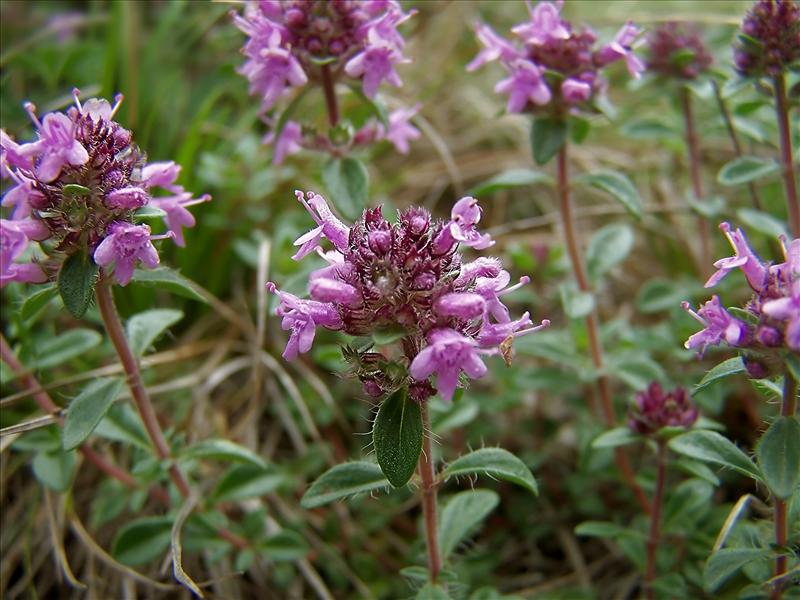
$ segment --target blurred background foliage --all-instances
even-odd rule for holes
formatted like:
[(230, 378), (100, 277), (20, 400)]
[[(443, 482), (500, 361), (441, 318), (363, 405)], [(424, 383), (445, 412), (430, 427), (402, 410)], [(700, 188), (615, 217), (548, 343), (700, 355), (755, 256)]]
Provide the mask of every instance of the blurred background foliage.
[[(83, 97), (125, 95), (118, 118), (151, 160), (174, 160), (184, 167), (179, 182), (197, 194), (210, 192), (214, 201), (194, 208), (198, 226), (188, 232), (185, 250), (164, 243), (161, 258), (220, 300), (209, 305), (136, 284), (116, 292), (123, 317), (154, 307), (179, 307), (186, 316), (156, 348), (172, 357), (146, 371), (149, 384), (166, 390), (154, 396), (158, 410), (169, 417), (175, 444), (213, 436), (235, 439), (271, 461), (274, 477), (243, 504), (229, 507), (241, 532), (273, 519), (302, 536), (309, 548), (306, 556), (335, 597), (408, 598), (411, 589), (395, 573), (423, 560), (414, 496), (406, 491), (313, 511), (301, 511), (296, 500), (326, 465), (366, 455), (372, 407), (355, 382), (336, 376), (344, 371), (337, 333), (320, 333), (312, 354), (286, 367), (262, 366), (253, 339), (278, 360), (286, 339), (276, 318), (264, 319), (268, 300), (256, 274), (259, 266), (285, 290), (301, 294), (314, 261), (292, 262), (291, 242), (311, 225), (292, 190), (320, 190), (324, 157), (301, 153), (274, 167), (270, 148), (260, 143), (265, 130), (244, 78), (237, 74), (243, 37), (227, 15), (242, 5), (228, 2), (43, 2), (4, 0), (0, 5), (0, 115), (3, 128), (20, 141), (34, 134), (21, 101), (32, 100), (42, 113), (69, 105), (72, 86), (82, 89)], [(592, 450), (588, 444), (603, 428), (593, 400), (592, 372), (582, 321), (565, 317), (559, 289), (571, 278), (560, 236), (554, 191), (544, 183), (512, 188), (483, 187), (484, 225), (493, 235), (514, 277), (529, 273), (534, 283), (513, 296), (514, 309), (554, 321), (551, 330), (518, 340), (513, 367), (492, 361), (490, 376), (472, 385), (452, 406), (433, 400), (434, 428), (444, 460), (472, 447), (501, 445), (526, 460), (540, 481), (539, 499), (500, 483), (501, 502), (477, 537), (457, 550), (455, 595), (494, 599), (503, 594), (534, 598), (625, 598), (634, 596), (644, 555), (642, 538), (624, 535), (615, 540), (575, 537), (576, 524), (595, 518), (647, 530), (616, 474), (611, 451)], [(631, 82), (621, 65), (613, 74), (609, 92), (615, 118), (595, 117), (587, 140), (571, 152), (574, 174), (607, 167), (626, 173), (636, 184), (643, 201), (643, 218), (637, 222), (601, 193), (576, 188), (584, 246), (601, 227), (615, 225), (612, 263), (597, 278), (597, 299), (619, 413), (650, 380), (693, 387), (721, 353), (699, 362), (681, 344), (696, 328), (679, 303), (705, 299), (697, 252), (680, 113), (673, 88), (649, 78)], [(531, 166), (526, 117), (504, 115), (503, 100), (491, 92), (500, 72), (490, 67), (469, 75), (463, 68), (479, 49), (470, 26), (479, 18), (503, 32), (527, 15), (523, 2), (403, 2), (420, 12), (403, 27), (413, 64), (400, 67), (405, 86), (384, 96), (388, 106), (423, 104), (415, 124), (424, 132), (406, 157), (383, 144), (361, 157), (369, 163), (371, 203), (383, 203), (385, 214), (414, 202), (444, 217), (454, 201), (498, 173)], [(10, 597), (71, 597), (49, 565), (47, 529), (36, 518), (43, 501), (22, 446), (2, 453), (3, 551), (2, 588)], [(29, 320), (14, 310), (28, 292), (16, 283), (3, 291), (3, 325), (25, 359), (64, 402), (78, 388), (67, 378), (115, 361), (92, 333), (102, 331), (93, 312), (81, 326), (53, 303)], [(722, 487), (673, 474), (661, 572), (676, 575), (663, 584), (679, 597), (701, 597), (701, 566), (732, 503), (752, 489), (737, 476), (724, 472)], [(699, 24), (715, 56), (716, 78), (723, 88), (732, 73), (730, 43), (749, 2), (719, 0), (707, 3), (675, 1), (566, 2), (565, 17), (594, 27), (601, 40), (610, 40), (626, 18), (646, 28), (664, 20), (682, 19)], [(212, 545), (199, 535), (195, 572), (215, 581), (217, 597), (311, 597), (302, 563), (276, 559), (274, 548), (260, 557)], [(706, 185), (718, 211), (712, 218), (742, 225), (752, 208), (745, 186), (720, 187), (715, 174), (735, 155), (709, 82), (693, 85)], [(88, 468), (80, 471), (71, 502), (105, 549), (121, 525), (140, 515), (158, 513), (143, 496), (131, 498)], [(705, 415), (720, 422), (734, 441), (749, 448), (765, 411), (755, 389), (742, 378), (703, 388), (695, 397)], [(748, 153), (774, 155), (777, 140), (771, 107), (750, 89), (730, 90), (729, 107)], [(778, 178), (758, 185), (764, 211), (748, 230), (752, 244), (766, 257), (786, 208)], [(126, 578), (90, 559), (74, 532), (64, 540), (83, 577), (108, 576), (100, 589), (118, 596)], [(109, 433), (104, 443), (146, 480), (146, 452), (128, 449)], [(3, 427), (32, 415), (34, 406), (18, 402), (1, 410)], [(651, 489), (654, 471), (645, 451), (634, 457), (643, 486)], [(74, 350), (79, 336), (86, 349), (47, 363), (55, 339)], [(313, 90), (301, 109), (323, 119), (321, 91)], [(720, 287), (732, 304), (741, 285), (730, 276)], [(237, 331), (224, 307), (249, 323), (250, 331)], [(442, 502), (471, 482), (461, 481), (442, 490)], [(196, 471), (209, 483), (221, 477), (217, 468)], [(717, 257), (729, 254), (721, 235), (714, 235)], [(264, 393), (252, 393), (252, 378), (263, 379)], [(301, 402), (286, 389), (283, 376), (290, 377)], [(139, 585), (145, 596), (172, 595)], [(158, 578), (158, 559), (146, 568)]]

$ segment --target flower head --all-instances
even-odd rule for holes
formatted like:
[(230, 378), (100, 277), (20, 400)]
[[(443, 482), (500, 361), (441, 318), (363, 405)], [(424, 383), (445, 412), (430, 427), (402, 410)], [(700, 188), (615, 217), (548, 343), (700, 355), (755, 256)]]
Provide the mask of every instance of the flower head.
[[(40, 120), (33, 105), (28, 103), (26, 108), (37, 129), (38, 141), (17, 145), (4, 131), (0, 136), (3, 152), (3, 175), (12, 179), (15, 184), (3, 197), (2, 206), (12, 208), (12, 223), (34, 222), (43, 234), (30, 240), (47, 240), (49, 260), (54, 261), (77, 252), (88, 252), (101, 267), (115, 264), (115, 277), (123, 286), (130, 280), (135, 262), (151, 267), (158, 264), (158, 255), (150, 240), (173, 236), (179, 245), (183, 244), (182, 227), (194, 225), (194, 218), (185, 208), (210, 198), (193, 199), (176, 181), (181, 168), (171, 161), (147, 164), (144, 155), (133, 142), (131, 133), (113, 119), (123, 98), (118, 95), (114, 105), (103, 99), (90, 99), (81, 103), (78, 90), (74, 90), (75, 105), (64, 112), (49, 113)], [(139, 210), (148, 207), (163, 208), (167, 226), (173, 233), (151, 237), (149, 227), (137, 224)], [(158, 187), (168, 190), (171, 195), (162, 197), (155, 194)]]
[(684, 80), (691, 80), (696, 78), (711, 66), (713, 59), (698, 32), (692, 25), (678, 22), (669, 22), (658, 25), (650, 34), (647, 39), (648, 50), (647, 63), (647, 70), (659, 76)]
[(757, 292), (761, 291), (767, 283), (768, 268), (749, 246), (742, 229), (732, 230), (728, 222), (724, 222), (719, 226), (728, 239), (735, 251), (735, 256), (718, 260), (713, 265), (719, 270), (712, 275), (706, 283), (705, 287), (713, 287), (732, 270), (740, 268), (752, 289)]
[[(401, 211), (395, 224), (384, 219), (380, 207), (366, 210), (350, 228), (335, 217), (324, 198), (312, 192), (296, 194), (318, 225), (295, 242), (300, 248), (295, 257), (299, 259), (316, 250), (329, 264), (311, 273), (309, 280), (310, 300), (303, 300), (269, 286), (282, 300), (277, 314), (283, 317), (284, 328), (293, 330), (283, 356), (289, 359), (309, 350), (318, 325), (360, 337), (387, 330), (401, 333), (399, 356), (394, 358), (365, 349), (345, 349), (345, 356), (369, 395), (378, 397), (405, 385), (420, 402), (436, 392), (428, 380), (434, 374), (439, 392), (449, 400), (458, 384), (461, 371), (471, 378), (479, 378), (487, 371), (481, 357), (498, 354), (508, 357), (512, 339), (533, 332), (550, 323), (546, 322), (534, 328), (528, 314), (513, 322), (500, 297), (529, 281), (523, 277), (519, 285), (508, 287), (510, 277), (497, 259), (484, 257), (462, 264), (458, 245), (484, 249), (493, 242), (476, 230), (482, 211), (473, 197), (462, 198), (455, 204), (449, 221), (437, 221), (425, 210), (413, 207)], [(320, 247), (326, 238), (335, 248), (325, 254)]]
[(749, 327), (746, 323), (734, 317), (722, 306), (719, 296), (715, 296), (695, 312), (686, 301), (682, 304), (683, 308), (699, 322), (704, 325), (704, 329), (690, 337), (684, 344), (687, 349), (700, 348), (701, 355), (709, 345), (719, 345), (723, 340), (732, 346), (742, 346), (747, 339), (749, 332)]
[(781, 74), (800, 58), (800, 6), (793, 0), (757, 0), (743, 21), (738, 44), (735, 49), (735, 66), (742, 76), (775, 76)]
[(513, 113), (527, 112), (557, 114), (582, 108), (591, 110), (593, 100), (604, 90), (605, 82), (599, 75), (600, 68), (618, 60), (624, 60), (632, 76), (639, 77), (644, 66), (633, 51), (641, 31), (631, 23), (627, 23), (612, 42), (599, 49), (593, 48), (597, 38), (588, 27), (577, 32), (560, 14), (561, 4), (543, 1), (536, 5), (528, 4), (530, 20), (512, 28), (512, 32), (519, 38), (519, 46), (498, 35), (488, 26), (480, 23), (476, 24), (476, 36), (484, 47), (466, 68), (471, 71), (489, 62), (498, 60), (509, 75), (495, 86), (495, 91), (509, 96), (507, 110)]
[(630, 428), (636, 432), (645, 435), (650, 435), (656, 433), (664, 427), (681, 427), (690, 428), (696, 421), (699, 415), (699, 411), (684, 388), (678, 387), (665, 394), (660, 384), (654, 380), (645, 391), (639, 392), (635, 395), (635, 403), (629, 412), (630, 418), (628, 423)]
[(0, 288), (13, 281), (22, 282), (42, 283), (47, 280), (47, 276), (38, 264), (32, 263), (20, 263), (16, 261), (25, 251), (29, 241), (43, 234), (40, 224), (30, 220), (20, 221), (11, 221), (4, 219), (0, 219)]

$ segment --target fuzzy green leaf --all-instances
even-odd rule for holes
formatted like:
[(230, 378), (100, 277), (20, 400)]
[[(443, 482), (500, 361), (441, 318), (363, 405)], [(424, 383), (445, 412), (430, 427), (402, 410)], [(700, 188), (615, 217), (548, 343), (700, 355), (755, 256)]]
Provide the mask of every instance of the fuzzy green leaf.
[(128, 320), (126, 330), (131, 349), (136, 356), (142, 356), (158, 337), (169, 327), (180, 320), (183, 316), (182, 311), (171, 309), (151, 309), (135, 315)]
[(443, 473), (443, 477), (447, 478), (464, 475), (481, 474), (515, 483), (535, 494), (539, 494), (537, 484), (530, 470), (520, 459), (504, 449), (498, 448), (483, 448), (458, 458), (447, 466)]
[(499, 190), (526, 186), (536, 184), (543, 184), (552, 185), (553, 181), (550, 176), (542, 172), (531, 169), (517, 168), (504, 171), (497, 175), (481, 183), (469, 190), (468, 194), (475, 197), (490, 195)]
[(409, 481), (415, 470), (421, 452), (423, 439), (423, 429), (421, 413), (419, 405), (408, 398), (405, 390), (400, 390), (382, 402), (373, 426), (373, 439), (377, 460), (385, 476), (394, 487), (402, 487)]
[(566, 142), (568, 130), (567, 122), (563, 119), (544, 117), (533, 118), (530, 134), (530, 139), (533, 157), (536, 163), (541, 166), (545, 164), (559, 152)]
[(120, 378), (103, 378), (92, 381), (70, 402), (62, 431), (62, 445), (65, 450), (71, 450), (80, 445), (94, 430), (106, 414), (121, 391), (124, 381)]
[(386, 488), (390, 485), (378, 464), (364, 461), (358, 461), (337, 465), (327, 471), (314, 481), (301, 499), (301, 506), (307, 509), (314, 508), (354, 495)]
[(473, 532), (486, 517), (499, 503), (500, 498), (496, 492), (489, 490), (468, 490), (456, 494), (450, 498), (442, 511), (439, 526), (439, 540), (442, 559), (446, 560), (464, 539)]
[(132, 282), (158, 287), (177, 295), (205, 303), (207, 301), (196, 290), (191, 281), (184, 277), (179, 273), (167, 267), (160, 267), (152, 270), (144, 269), (136, 269), (133, 274)]
[(759, 466), (767, 485), (777, 498), (784, 500), (789, 499), (800, 481), (800, 421), (795, 417), (782, 416), (777, 418), (763, 435), (756, 446), (756, 454)]
[(680, 454), (702, 461), (730, 468), (756, 480), (761, 482), (761, 476), (756, 466), (749, 457), (729, 440), (718, 433), (713, 431), (703, 430), (699, 431), (691, 431), (673, 438), (669, 443), (669, 448)]
[(59, 291), (56, 286), (50, 285), (39, 289), (24, 299), (20, 311), (20, 315), (23, 320), (27, 321), (39, 314), (52, 299), (59, 295)]
[(58, 289), (65, 306), (74, 317), (80, 319), (84, 315), (92, 300), (98, 273), (98, 267), (87, 252), (77, 252), (66, 259), (59, 270), (58, 279)]
[(634, 232), (627, 224), (615, 223), (604, 226), (595, 233), (590, 241), (587, 251), (587, 270), (590, 277), (595, 281), (627, 258), (634, 245)]
[(721, 379), (728, 377), (732, 375), (745, 372), (745, 368), (741, 358), (737, 356), (726, 360), (718, 364), (706, 373), (699, 383), (694, 388), (693, 393), (696, 393)]
[(711, 592), (715, 591), (728, 579), (744, 566), (769, 556), (769, 550), (756, 548), (723, 548), (713, 553), (706, 563), (703, 574), (703, 581), (705, 589)]
[(333, 159), (323, 168), (322, 179), (324, 184), (330, 194), (332, 202), (348, 217), (355, 218), (367, 206), (369, 179), (367, 168), (362, 162), (354, 158), (349, 157), (341, 159)]
[(171, 531), (173, 524), (173, 519), (169, 517), (145, 517), (128, 523), (120, 529), (112, 544), (112, 555), (120, 562), (129, 566), (136, 566), (148, 563), (165, 555), (170, 545)]
[(205, 439), (193, 445), (182, 452), (180, 458), (183, 459), (214, 459), (229, 462), (249, 464), (262, 469), (267, 469), (268, 465), (264, 460), (252, 451), (229, 440), (223, 439)]
[(642, 202), (638, 190), (627, 176), (619, 172), (610, 170), (599, 170), (599, 171), (581, 176), (577, 180), (582, 183), (605, 192), (609, 194), (621, 203), (630, 214), (636, 218), (640, 218), (642, 209), (641, 206)]
[(779, 172), (781, 168), (780, 164), (771, 159), (751, 156), (738, 157), (727, 163), (722, 167), (717, 176), (718, 182), (723, 185), (732, 186), (739, 185), (757, 180)]
[(38, 353), (37, 359), (30, 364), (30, 368), (45, 369), (60, 365), (78, 356), (99, 345), (102, 341), (102, 336), (97, 332), (89, 329), (77, 328), (68, 331), (54, 338), (48, 339), (40, 344), (37, 349)]
[(51, 489), (57, 492), (63, 492), (68, 489), (73, 477), (75, 470), (75, 452), (58, 449), (59, 450), (38, 452), (34, 457), (32, 464), (34, 474), (39, 481)]

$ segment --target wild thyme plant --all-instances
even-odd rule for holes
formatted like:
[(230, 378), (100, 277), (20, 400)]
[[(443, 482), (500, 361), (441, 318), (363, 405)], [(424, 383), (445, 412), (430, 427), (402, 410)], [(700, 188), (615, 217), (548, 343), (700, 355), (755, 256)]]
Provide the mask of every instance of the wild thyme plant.
[[(316, 252), (329, 264), (309, 274), (309, 299), (301, 299), (268, 283), (268, 289), (279, 296), (278, 316), (282, 317), (282, 328), (291, 332), (283, 357), (290, 360), (311, 349), (317, 326), (355, 336), (357, 342), (341, 350), (353, 377), (359, 378), (365, 393), (375, 399), (379, 409), (373, 426), (373, 444), (379, 467), (386, 479), (374, 477), (377, 468), (368, 463), (350, 463), (337, 466), (321, 476), (304, 495), (303, 504), (311, 508), (355, 493), (387, 487), (403, 488), (418, 470), (430, 584), (437, 584), (442, 568), (437, 517), (437, 487), (452, 475), (484, 473), (511, 480), (535, 492), (535, 482), (527, 467), (517, 457), (499, 449), (479, 450), (455, 460), (437, 475), (427, 403), (436, 393), (451, 402), (457, 387), (465, 387), (469, 379), (479, 379), (488, 372), (483, 357), (498, 355), (510, 364), (514, 339), (549, 326), (549, 320), (534, 326), (528, 312), (513, 320), (501, 297), (528, 283), (527, 276), (509, 287), (510, 276), (496, 257), (483, 257), (464, 262), (459, 247), (486, 249), (495, 243), (477, 229), (482, 210), (474, 197), (461, 198), (453, 207), (449, 221), (439, 221), (421, 207), (402, 209), (395, 224), (385, 220), (380, 207), (366, 210), (350, 228), (337, 218), (320, 194), (297, 192), (297, 200), (306, 208), (318, 226), (297, 239), (295, 261)], [(328, 239), (334, 249), (325, 253), (319, 244)]]
[[(607, 427), (612, 428), (617, 422), (610, 381), (604, 359), (598, 315), (573, 214), (568, 167), (568, 137), (579, 144), (589, 132), (590, 125), (583, 115), (601, 114), (607, 84), (601, 71), (613, 62), (624, 61), (631, 76), (639, 78), (645, 66), (633, 51), (642, 33), (631, 21), (625, 24), (610, 43), (596, 49), (597, 35), (589, 28), (576, 29), (560, 16), (560, 4), (545, 1), (529, 7), (530, 19), (511, 28), (518, 40), (516, 44), (496, 34), (490, 26), (480, 23), (476, 24), (476, 34), (484, 48), (466, 68), (474, 70), (489, 62), (498, 61), (509, 75), (495, 86), (495, 91), (508, 96), (507, 112), (532, 114), (530, 136), (533, 159), (540, 166), (557, 156), (557, 188), (560, 204), (561, 223), (577, 289), (565, 290), (565, 311), (570, 318), (585, 320), (601, 411)], [(621, 173), (605, 171), (590, 175), (586, 180), (589, 184), (611, 192), (635, 214), (639, 209), (625, 192), (633, 186)], [(615, 448), (616, 461), (625, 481), (645, 511), (649, 510), (648, 500), (636, 481), (630, 461), (622, 448)]]

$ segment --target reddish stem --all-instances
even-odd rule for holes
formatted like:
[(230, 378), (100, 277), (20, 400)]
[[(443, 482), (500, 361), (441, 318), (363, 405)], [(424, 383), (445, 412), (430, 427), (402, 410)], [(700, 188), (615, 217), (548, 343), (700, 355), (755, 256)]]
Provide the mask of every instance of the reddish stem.
[[(566, 142), (557, 156), (558, 187), (562, 225), (565, 235), (567, 249), (579, 289), (583, 292), (591, 293), (592, 289), (585, 270), (575, 227), (569, 189), (567, 154)], [(603, 416), (607, 426), (611, 428), (616, 425), (616, 419), (609, 379), (603, 372), (604, 366), (602, 345), (600, 340), (598, 316), (595, 308), (586, 318), (586, 323), (592, 362), (599, 374), (597, 382)], [(626, 483), (636, 497), (644, 513), (650, 513), (649, 502), (644, 492), (636, 482), (634, 472), (627, 455), (623, 448), (615, 448), (615, 459)]]
[(331, 74), (330, 65), (322, 65), (320, 69), (323, 89), (328, 116), (331, 127), (335, 127), (339, 121), (339, 116), (337, 99), (335, 91), (335, 83)]
[(793, 163), (791, 132), (789, 121), (789, 112), (786, 93), (785, 76), (781, 74), (774, 77), (774, 87), (777, 117), (780, 141), (781, 159), (783, 170), (784, 184), (788, 206), (789, 220), (792, 237), (800, 237), (800, 200), (798, 194), (795, 176), (795, 167)]
[(666, 460), (667, 450), (665, 442), (659, 439), (657, 454), (657, 479), (652, 504), (652, 510), (650, 514), (650, 531), (647, 543), (646, 572), (644, 586), (647, 600), (654, 600), (655, 596), (652, 584), (655, 578), (656, 554), (660, 536), (660, 525), (666, 469)]
[[(689, 164), (693, 194), (697, 203), (704, 202), (704, 197), (700, 170), (701, 162), (699, 147), (691, 101), (690, 91), (687, 86), (683, 86), (680, 93), (685, 125), (685, 130)], [(710, 267), (712, 260), (710, 237), (710, 230), (708, 220), (700, 214), (697, 219), (701, 245), (700, 268), (701, 273), (705, 273)]]
[[(96, 295), (99, 309), (107, 330), (108, 334), (119, 357), (123, 368), (127, 376), (127, 382), (133, 398), (149, 436), (160, 459), (165, 460), (170, 459), (171, 451), (162, 431), (146, 389), (142, 381), (138, 363), (129, 346), (118, 314), (114, 302), (111, 281), (106, 275), (102, 274), (96, 285)], [(181, 494), (185, 499), (189, 496), (190, 490), (187, 482), (176, 464), (172, 464), (169, 470), (170, 476)]]
[(441, 562), (438, 538), (437, 518), (436, 514), (437, 508), (437, 492), (435, 480), (435, 467), (432, 453), (430, 437), (430, 423), (427, 404), (423, 402), (421, 408), (423, 427), (423, 447), (418, 466), (419, 473), (422, 481), (422, 502), (426, 543), (428, 554), (428, 563), (431, 576), (431, 581), (435, 583), (441, 570)]

